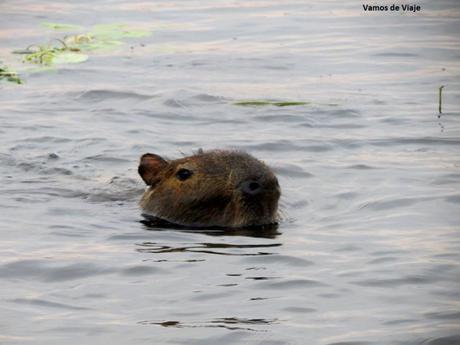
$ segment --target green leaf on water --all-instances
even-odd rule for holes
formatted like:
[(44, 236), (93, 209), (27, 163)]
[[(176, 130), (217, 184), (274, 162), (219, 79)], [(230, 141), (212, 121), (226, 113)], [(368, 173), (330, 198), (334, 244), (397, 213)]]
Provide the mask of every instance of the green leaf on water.
[(124, 43), (120, 41), (110, 40), (104, 40), (96, 39), (93, 35), (89, 34), (80, 34), (78, 35), (66, 36), (64, 41), (66, 48), (72, 51), (85, 51), (104, 50), (111, 49)]
[(25, 56), (24, 61), (35, 64), (49, 66), (55, 64), (63, 64), (78, 63), (86, 61), (89, 57), (86, 55), (81, 53), (79, 49), (68, 46), (64, 43), (61, 47), (47, 46), (38, 46), (33, 50), (29, 50)]
[(261, 100), (241, 100), (243, 101), (238, 101), (233, 103), (234, 105), (245, 106), (253, 106), (257, 107), (264, 106), (275, 106), (279, 107), (294, 106), (298, 106), (311, 104), (309, 102), (301, 101), (283, 101)]
[(111, 41), (94, 40), (94, 41), (87, 43), (77, 45), (77, 47), (83, 51), (95, 51), (99, 50), (104, 51), (112, 49), (123, 44), (123, 43), (124, 42), (111, 40)]
[(84, 29), (80, 26), (78, 25), (68, 24), (58, 23), (43, 22), (41, 25), (48, 28), (60, 31), (69, 31), (80, 30)]
[(283, 102), (274, 102), (271, 104), (279, 107), (292, 106), (296, 106), (305, 105), (309, 104), (309, 102), (297, 101), (287, 101)]
[(150, 36), (152, 32), (143, 30), (138, 30), (131, 28), (124, 24), (104, 24), (100, 25), (95, 25), (89, 34), (94, 37), (98, 40), (109, 41), (117, 41), (121, 40), (125, 38), (137, 38)]
[(72, 52), (68, 52), (64, 51), (56, 54), (55, 55), (52, 59), (52, 64), (71, 64), (80, 63), (86, 61), (88, 58), (88, 56), (84, 54)]
[(24, 61), (35, 64), (48, 65), (50, 65), (52, 62), (57, 50), (56, 49), (51, 47), (49, 48), (40, 46), (37, 50), (30, 50), (29, 54), (25, 55), (24, 60)]
[(4, 67), (0, 67), (0, 81), (6, 81), (18, 84), (23, 84), (23, 81), (22, 81), (17, 73), (13, 71), (10, 71), (8, 67), (6, 66), (2, 66)]

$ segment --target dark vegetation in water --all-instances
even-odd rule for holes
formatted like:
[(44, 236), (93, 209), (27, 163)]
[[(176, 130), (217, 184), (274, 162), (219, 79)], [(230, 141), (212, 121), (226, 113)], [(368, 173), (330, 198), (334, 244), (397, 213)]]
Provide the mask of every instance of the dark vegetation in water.
[(0, 81), (6, 81), (18, 84), (22, 84), (23, 83), (21, 79), (17, 73), (13, 71), (10, 71), (8, 67), (7, 66), (3, 66), (1, 67), (0, 68)]
[(442, 91), (445, 86), (443, 85), (439, 87), (438, 102), (438, 106), (439, 114), (442, 114)]
[(316, 103), (304, 101), (282, 101), (278, 100), (260, 99), (253, 99), (249, 100), (241, 100), (233, 102), (233, 105), (249, 107), (263, 107), (270, 106), (279, 107), (302, 106), (316, 105), (335, 106), (339, 105), (336, 103)]

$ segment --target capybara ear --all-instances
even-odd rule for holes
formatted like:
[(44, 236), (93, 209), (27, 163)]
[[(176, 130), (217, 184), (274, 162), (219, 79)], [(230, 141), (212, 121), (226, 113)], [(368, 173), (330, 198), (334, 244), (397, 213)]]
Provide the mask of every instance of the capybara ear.
[(168, 162), (158, 155), (149, 153), (145, 153), (147, 154), (142, 155), (140, 159), (140, 163), (138, 168), (138, 172), (146, 184), (152, 186), (156, 184), (159, 180), (158, 173), (168, 165)]

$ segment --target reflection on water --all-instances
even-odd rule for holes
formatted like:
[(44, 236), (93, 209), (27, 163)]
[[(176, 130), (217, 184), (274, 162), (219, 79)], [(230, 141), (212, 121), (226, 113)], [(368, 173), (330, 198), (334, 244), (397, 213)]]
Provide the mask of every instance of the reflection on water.
[(261, 226), (254, 226), (243, 228), (222, 228), (218, 227), (204, 228), (192, 228), (184, 226), (180, 226), (152, 216), (144, 215), (144, 219), (140, 222), (145, 225), (146, 230), (153, 231), (180, 231), (185, 233), (200, 234), (211, 236), (222, 236), (223, 242), (219, 243), (213, 243), (209, 242), (184, 244), (178, 243), (169, 244), (153, 242), (144, 242), (136, 244), (138, 252), (155, 254), (188, 252), (193, 253), (199, 253), (219, 255), (242, 256), (272, 255), (277, 253), (269, 251), (265, 248), (281, 247), (282, 243), (271, 243), (241, 244), (228, 243), (234, 237), (247, 237), (273, 239), (281, 233), (277, 232), (278, 224), (265, 225)]
[[(274, 247), (281, 246), (281, 243), (271, 244), (261, 244), (241, 245), (218, 243), (201, 243), (193, 245), (180, 247), (172, 247), (167, 245), (146, 242), (137, 245), (142, 248), (136, 250), (140, 252), (157, 253), (189, 252), (204, 253), (208, 254), (225, 255), (251, 256), (254, 255), (271, 255), (274, 253), (268, 252), (263, 252), (249, 253), (245, 252), (241, 253), (240, 251), (232, 253), (231, 249), (246, 249)], [(226, 251), (218, 251), (212, 249), (223, 249)]]
[[(0, 62), (22, 71), (26, 66), (10, 51), (73, 34), (46, 28), (42, 21), (91, 27), (98, 24), (124, 23), (154, 32), (151, 36), (126, 39), (117, 49), (92, 51), (89, 61), (39, 71), (35, 68), (23, 72), (24, 85), (0, 82), (0, 275), (2, 279), (0, 343), (61, 345), (77, 340), (85, 344), (167, 344), (210, 345), (218, 344), (401, 345), (444, 345), (460, 343), (459, 314), (460, 289), (459, 195), (460, 177), (460, 120), (459, 9), (455, 0), (420, 1), (420, 14), (363, 13), (361, 3), (335, 1), (270, 1), (219, 3), (209, 1), (127, 2), (123, 0), (63, 3), (26, 0), (1, 2)], [(282, 219), (278, 225), (240, 229), (190, 229), (143, 217), (137, 204), (145, 188), (137, 173), (138, 158), (145, 152), (155, 152), (173, 159), (200, 149), (231, 148), (245, 150), (272, 166), (282, 184)], [(239, 106), (234, 103), (251, 100), (308, 103), (294, 106)], [(441, 116), (438, 111), (438, 90), (444, 84)]]
[(196, 233), (205, 234), (211, 236), (243, 236), (265, 238), (275, 239), (280, 234), (278, 231), (278, 224), (271, 224), (259, 226), (253, 226), (241, 228), (233, 228), (211, 227), (204, 228), (200, 227), (194, 228), (177, 225), (156, 217), (149, 216), (144, 214), (144, 219), (140, 221), (148, 231), (166, 231), (172, 229), (185, 232), (190, 231)]
[(214, 320), (201, 322), (194, 322), (164, 321), (160, 322), (156, 321), (142, 321), (138, 324), (147, 325), (157, 325), (165, 327), (169, 327), (182, 328), (186, 327), (191, 328), (197, 328), (201, 327), (206, 328), (224, 328), (231, 331), (238, 330), (257, 332), (266, 332), (266, 329), (259, 329), (251, 328), (252, 325), (256, 326), (261, 325), (269, 325), (273, 324), (277, 322), (277, 320), (255, 319), (244, 319), (233, 317), (226, 318), (218, 318)]

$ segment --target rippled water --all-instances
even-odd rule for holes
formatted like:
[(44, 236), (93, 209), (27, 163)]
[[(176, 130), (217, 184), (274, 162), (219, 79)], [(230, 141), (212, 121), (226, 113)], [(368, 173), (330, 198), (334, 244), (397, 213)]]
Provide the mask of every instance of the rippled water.
[[(460, 7), (458, 1), (419, 1), (423, 11), (415, 14), (364, 13), (360, 2), (322, 1), (103, 1), (59, 2), (61, 1), (2, 1), (1, 10), (0, 54), (4, 63), (15, 60), (10, 51), (60, 36), (40, 26), (43, 21), (90, 25), (121, 22), (153, 29), (153, 36), (135, 39), (113, 51), (94, 53), (87, 62), (24, 75), (25, 85), (1, 84), (0, 105), (0, 253), (1, 301), (0, 344), (307, 344), (311, 345), (416, 344), (443, 345), (460, 343), (460, 77)], [(139, 155), (152, 151), (173, 158), (200, 148), (236, 148), (245, 150), (271, 164), (279, 177), (283, 192), (282, 201), (283, 221), (272, 231), (189, 231), (153, 227), (143, 221), (137, 203), (145, 187), (136, 172)], [(237, 106), (234, 102), (246, 99), (269, 99), (311, 102), (303, 107)], [(442, 116), (438, 116), (438, 88), (445, 84)]]

